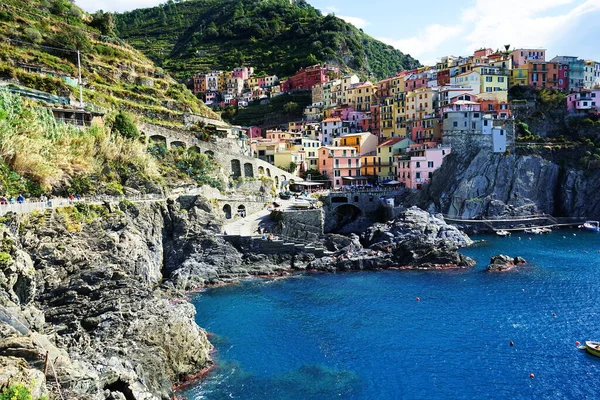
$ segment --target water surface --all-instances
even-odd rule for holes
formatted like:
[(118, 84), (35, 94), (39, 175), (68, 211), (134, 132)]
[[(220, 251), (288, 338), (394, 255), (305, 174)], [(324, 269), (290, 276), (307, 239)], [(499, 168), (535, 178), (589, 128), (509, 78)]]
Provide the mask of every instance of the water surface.
[[(542, 236), (514, 235), (510, 238), (478, 237), (490, 241), (462, 251), (479, 262), (474, 269), (463, 271), (388, 271), (306, 275), (274, 281), (250, 281), (231, 287), (211, 289), (196, 296), (193, 301), (197, 309), (196, 322), (214, 335), (216, 368), (206, 380), (182, 393), (192, 399), (465, 399), (596, 399), (600, 390), (600, 360), (577, 349), (574, 342), (600, 338), (600, 235), (578, 231), (558, 231)], [(483, 271), (491, 256), (500, 253), (527, 258), (530, 264), (510, 273), (487, 273)]]

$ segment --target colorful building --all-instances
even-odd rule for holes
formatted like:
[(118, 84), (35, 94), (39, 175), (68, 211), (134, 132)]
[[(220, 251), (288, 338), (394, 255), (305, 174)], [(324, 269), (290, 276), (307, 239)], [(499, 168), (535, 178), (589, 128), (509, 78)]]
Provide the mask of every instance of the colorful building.
[(334, 140), (334, 146), (348, 147), (352, 147), (356, 149), (357, 153), (360, 155), (371, 153), (376, 151), (378, 143), (378, 137), (369, 132), (349, 134), (342, 137)]
[(338, 147), (324, 146), (319, 149), (319, 169), (322, 174), (326, 175), (334, 188), (340, 187), (344, 185), (348, 185), (355, 181), (360, 182), (361, 174), (360, 156), (354, 147)]
[(537, 48), (539, 49), (517, 49), (512, 51), (509, 56), (512, 62), (513, 68), (517, 68), (525, 65), (531, 61), (545, 61), (546, 53), (546, 49)]
[(559, 68), (560, 64), (557, 62), (535, 61), (532, 60), (526, 65), (528, 69), (528, 77), (529, 85), (536, 87), (542, 87), (558, 89), (559, 87)]
[(331, 76), (335, 77), (339, 76), (339, 70), (337, 67), (326, 65), (323, 66), (319, 65), (315, 65), (301, 69), (289, 79), (290, 83), (290, 89), (294, 90), (311, 89), (316, 84), (324, 83), (329, 81)]
[(600, 110), (600, 89), (592, 90), (587, 89), (583, 89), (578, 92), (572, 93), (567, 96), (567, 109), (569, 113), (574, 114), (598, 113), (598, 110)]
[(412, 189), (421, 189), (422, 186), (430, 182), (434, 172), (442, 165), (444, 159), (452, 150), (448, 147), (440, 146), (433, 148), (425, 148), (412, 150), (405, 155), (398, 157), (398, 180), (406, 187)]

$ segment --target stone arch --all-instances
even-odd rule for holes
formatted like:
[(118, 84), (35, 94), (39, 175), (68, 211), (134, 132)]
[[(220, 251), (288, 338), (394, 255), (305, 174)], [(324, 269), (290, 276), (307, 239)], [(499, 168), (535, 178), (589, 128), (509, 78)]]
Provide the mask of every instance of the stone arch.
[(208, 150), (203, 153), (208, 156), (210, 158), (214, 158), (214, 152), (212, 150)]
[(159, 135), (153, 135), (149, 137), (149, 144), (153, 144), (164, 145), (166, 148), (167, 146), (167, 139), (165, 136)]
[(246, 217), (246, 209), (245, 205), (241, 204), (240, 204), (237, 209), (237, 212), (238, 216), (242, 217), (242, 218)]
[(258, 166), (258, 173), (259, 175), (263, 175), (265, 174), (265, 170), (264, 167), (260, 166)]
[(271, 177), (271, 173), (270, 168), (266, 168), (266, 173), (268, 177)]
[(188, 152), (191, 153), (202, 154), (202, 150), (196, 145), (195, 145), (188, 147)]
[(335, 210), (336, 226), (340, 228), (355, 221), (362, 215), (361, 209), (355, 205), (351, 204), (343, 204), (338, 206)]
[(244, 164), (244, 176), (246, 177), (253, 178), (254, 176), (254, 167), (252, 163), (248, 162)]
[(235, 159), (232, 159), (231, 162), (231, 166), (232, 174), (234, 178), (238, 178), (242, 176), (241, 168), (241, 164), (239, 160)]
[(183, 148), (184, 150), (187, 146), (187, 145), (184, 141), (176, 140), (172, 140), (174, 141), (170, 142), (169, 147), (173, 148), (174, 147), (179, 148)]
[(231, 207), (229, 204), (225, 204), (222, 209), (226, 219), (231, 219), (232, 217), (231, 211), (232, 213)]

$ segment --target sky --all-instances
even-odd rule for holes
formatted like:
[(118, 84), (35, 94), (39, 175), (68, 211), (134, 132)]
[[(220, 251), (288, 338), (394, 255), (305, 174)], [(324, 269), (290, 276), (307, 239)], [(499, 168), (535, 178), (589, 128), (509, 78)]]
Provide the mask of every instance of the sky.
[[(447, 0), (430, 0), (425, 3), (403, 0), (307, 0), (309, 4), (321, 10), (323, 14), (332, 13), (362, 29), (366, 33), (416, 58), (425, 65), (432, 65), (441, 57), (447, 55), (465, 56), (482, 47), (488, 47), (497, 50), (508, 44), (513, 48), (546, 48), (548, 60), (556, 55), (567, 55), (600, 61), (600, 46), (596, 45), (600, 36), (600, 0), (465, 0), (458, 2)], [(121, 12), (137, 8), (152, 7), (167, 0), (76, 0), (77, 5), (90, 13), (99, 10)]]

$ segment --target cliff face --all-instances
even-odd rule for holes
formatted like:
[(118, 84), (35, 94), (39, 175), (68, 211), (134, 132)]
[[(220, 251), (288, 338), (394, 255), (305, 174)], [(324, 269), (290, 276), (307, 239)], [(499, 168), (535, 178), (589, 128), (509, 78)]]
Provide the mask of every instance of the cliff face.
[(600, 187), (600, 170), (578, 170), (561, 167), (557, 163), (538, 156), (525, 156), (494, 154), (482, 151), (474, 156), (454, 153), (449, 156), (434, 176), (431, 184), (421, 192), (413, 196), (410, 201), (418, 204), (423, 208), (465, 218), (525, 215), (539, 213), (545, 213), (557, 216), (581, 216), (592, 218), (600, 217), (600, 206), (593, 195)]
[(43, 387), (44, 379), (42, 371), (47, 350), (54, 363), (49, 365), (46, 378), (50, 381), (57, 377), (66, 398), (167, 399), (171, 397), (174, 383), (186, 376), (196, 373), (210, 365), (210, 346), (205, 333), (194, 322), (195, 309), (187, 301), (174, 301), (160, 285), (163, 280), (163, 238), (169, 228), (164, 222), (169, 209), (157, 203), (126, 208), (127, 212), (111, 210), (104, 217), (82, 224), (81, 232), (73, 223), (73, 210), (51, 216), (30, 215), (19, 219), (18, 238), (4, 230), (3, 250), (8, 256), (1, 269), (4, 276), (0, 299), (3, 313), (0, 323), (3, 338), (0, 342), (0, 360), (15, 362), (23, 358), (26, 362), (19, 371), (33, 371), (38, 374), (37, 384)]
[[(235, 281), (253, 275), (270, 275), (291, 269), (292, 257), (284, 255), (264, 256), (251, 254), (245, 255), (217, 236), (222, 222), (207, 199), (196, 196), (184, 196), (166, 203), (123, 203), (118, 206), (90, 206), (90, 210), (69, 208), (53, 213), (17, 216), (1, 232), (3, 238), (0, 250), (0, 365), (5, 373), (0, 375), (0, 382), (36, 382), (35, 393), (43, 395), (57, 377), (66, 399), (170, 399), (174, 384), (211, 366), (210, 345), (205, 332), (194, 323), (195, 308), (183, 298), (184, 291), (212, 284)], [(43, 375), (46, 353), (53, 362), (48, 365), (47, 374)]]

